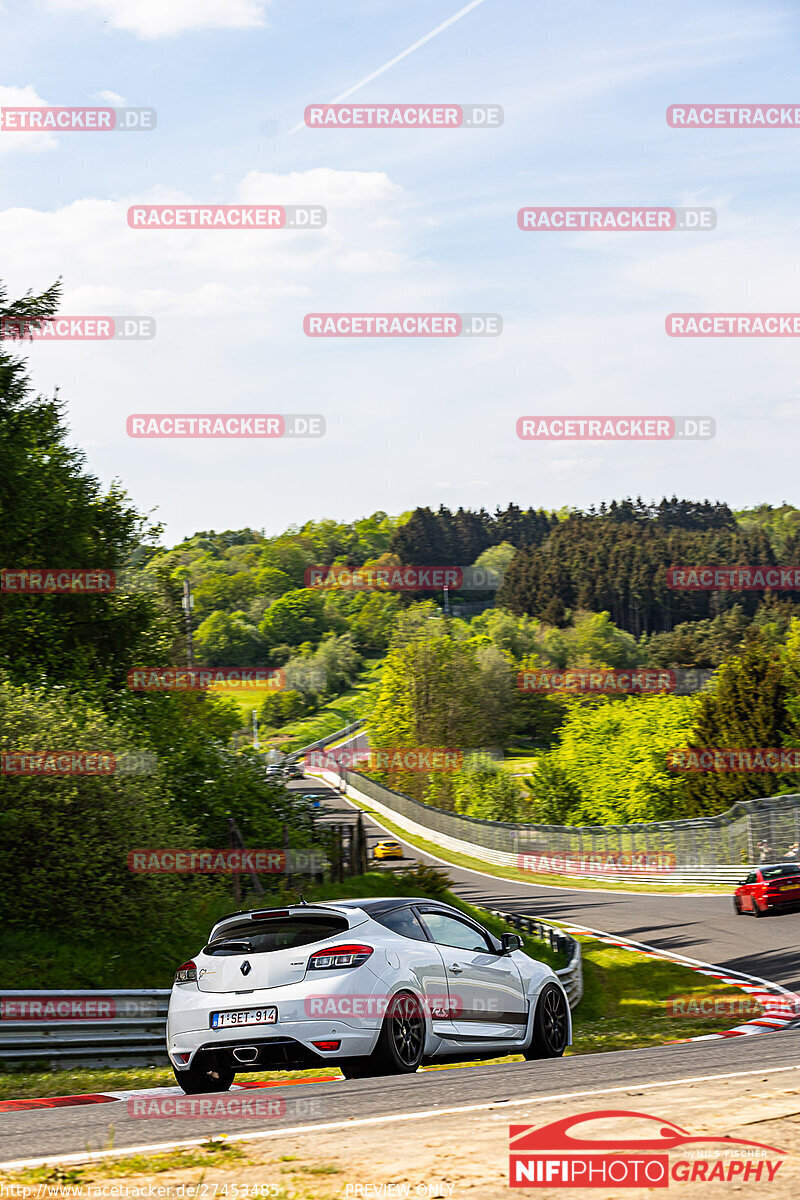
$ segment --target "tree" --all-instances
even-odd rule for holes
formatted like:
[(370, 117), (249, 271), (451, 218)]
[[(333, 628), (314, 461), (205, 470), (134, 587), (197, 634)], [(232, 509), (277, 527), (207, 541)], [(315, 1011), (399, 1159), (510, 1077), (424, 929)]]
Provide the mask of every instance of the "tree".
[[(716, 674), (713, 691), (701, 694), (690, 743), (691, 748), (766, 749), (782, 747), (793, 723), (786, 706), (791, 694), (780, 651), (768, 643), (761, 633), (754, 632), (748, 637), (743, 653), (720, 666)], [(694, 815), (706, 815), (723, 811), (736, 802), (773, 794), (782, 789), (797, 790), (800, 776), (765, 774), (748, 771), (726, 773), (710, 772), (688, 775), (687, 788)]]
[(696, 698), (655, 695), (619, 699), (599, 698), (589, 703), (569, 700), (558, 747), (538, 761), (531, 780), (534, 820), (546, 823), (558, 816), (563, 824), (610, 824), (663, 820), (694, 815), (685, 780), (667, 768), (667, 752), (685, 746), (691, 735)]
[(277, 599), (266, 612), (260, 626), (260, 632), (268, 646), (288, 645), (297, 646), (306, 641), (317, 642), (327, 628), (324, 613), (324, 595), (312, 589), (298, 589), (286, 593)]
[(237, 612), (230, 614), (220, 611), (215, 611), (201, 623), (194, 635), (198, 658), (202, 665), (214, 667), (258, 667), (264, 654), (263, 644), (256, 627), (248, 621), (245, 613)]
[(578, 613), (574, 619), (573, 627), (563, 634), (567, 652), (567, 666), (588, 666), (599, 665), (620, 668), (637, 665), (640, 660), (640, 653), (635, 639), (628, 633), (617, 628), (612, 622), (608, 612), (594, 613)]
[[(4, 568), (98, 568), (114, 572), (125, 568), (142, 541), (156, 532), (134, 509), (117, 483), (104, 490), (95, 476), (87, 472), (83, 454), (68, 445), (61, 401), (32, 396), (24, 362), (0, 348), (0, 562)], [(79, 680), (97, 689), (104, 681), (119, 685), (138, 658), (164, 655), (171, 636), (166, 622), (159, 625), (160, 609), (156, 597), (143, 591), (105, 594), (4, 595), (0, 609), (0, 664), (17, 680), (43, 675), (54, 681)], [(40, 295), (11, 302), (0, 284), (0, 321), (42, 318), (57, 312), (60, 291), (57, 284)]]
[[(393, 643), (386, 657), (369, 718), (370, 743), (378, 749), (415, 748), (437, 748), (463, 751), (500, 744), (506, 736), (515, 694), (512, 667), (495, 647), (482, 648), (452, 636), (452, 622), (432, 615), (436, 607), (429, 601), (409, 609), (400, 619)], [(389, 786), (447, 807), (452, 807), (452, 773), (433, 774), (405, 772), (394, 773), (388, 780)]]
[(499, 575), (501, 580), (516, 553), (515, 547), (508, 542), (503, 542), (498, 545), (489, 547), (478, 556), (473, 565), (477, 568), (488, 571), (494, 572)]
[(496, 821), (514, 822), (520, 820), (521, 794), (519, 786), (507, 771), (491, 761), (484, 761), (471, 767), (468, 763), (465, 770), (456, 776), (454, 787), (456, 811), (475, 818)]

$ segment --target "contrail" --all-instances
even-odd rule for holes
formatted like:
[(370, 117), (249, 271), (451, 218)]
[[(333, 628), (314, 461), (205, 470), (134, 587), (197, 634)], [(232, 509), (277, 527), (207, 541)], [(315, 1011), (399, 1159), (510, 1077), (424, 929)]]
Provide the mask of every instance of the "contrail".
[[(410, 46), (334, 99), (329, 103), (339, 103), (353, 94), (358, 90), (384, 73), (445, 30), (453, 25), (470, 12), (482, 4), (486, 0), (472, 0), (467, 5)], [(288, 132), (293, 133), (306, 126), (301, 122), (294, 127)]]

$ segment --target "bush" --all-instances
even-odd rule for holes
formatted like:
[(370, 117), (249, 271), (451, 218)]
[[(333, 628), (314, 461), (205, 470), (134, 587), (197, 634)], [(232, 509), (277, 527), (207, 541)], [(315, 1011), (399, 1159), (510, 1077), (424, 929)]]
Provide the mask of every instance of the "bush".
[[(75, 775), (56, 777), (52, 775), (4, 776), (0, 825), (0, 839), (5, 851), (0, 860), (0, 918), (5, 929), (59, 930), (67, 939), (89, 934), (101, 925), (122, 933), (163, 926), (177, 916), (187, 894), (185, 879), (135, 875), (128, 870), (127, 857), (132, 848), (191, 845), (194, 829), (176, 817), (163, 775)], [(0, 681), (0, 749), (3, 753), (98, 751), (117, 756), (138, 749), (126, 730), (65, 688), (50, 694)]]

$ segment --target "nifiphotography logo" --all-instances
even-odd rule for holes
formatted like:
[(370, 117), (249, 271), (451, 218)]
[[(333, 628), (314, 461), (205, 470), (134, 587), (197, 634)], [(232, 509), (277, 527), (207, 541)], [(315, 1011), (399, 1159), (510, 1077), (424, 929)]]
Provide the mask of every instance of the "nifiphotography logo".
[(509, 1183), (511, 1187), (612, 1187), (667, 1188), (671, 1183), (720, 1181), (769, 1184), (779, 1172), (785, 1151), (760, 1143), (726, 1136), (694, 1135), (671, 1121), (631, 1110), (597, 1110), (571, 1116), (538, 1128), (530, 1125), (511, 1125), (509, 1129), (510, 1145)]

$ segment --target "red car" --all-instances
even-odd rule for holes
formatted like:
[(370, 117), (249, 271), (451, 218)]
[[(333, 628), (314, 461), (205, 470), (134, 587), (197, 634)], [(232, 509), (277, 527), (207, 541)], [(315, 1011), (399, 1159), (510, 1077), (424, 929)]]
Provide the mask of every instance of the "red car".
[(766, 865), (751, 872), (736, 890), (733, 897), (733, 906), (738, 915), (749, 911), (756, 917), (765, 916), (769, 911), (784, 909), (800, 905), (800, 865), (793, 863)]

